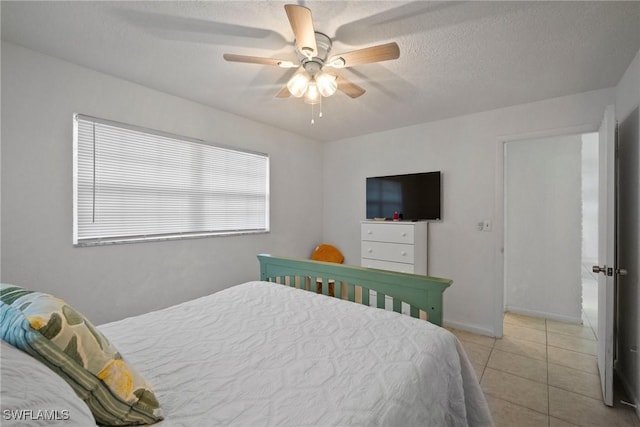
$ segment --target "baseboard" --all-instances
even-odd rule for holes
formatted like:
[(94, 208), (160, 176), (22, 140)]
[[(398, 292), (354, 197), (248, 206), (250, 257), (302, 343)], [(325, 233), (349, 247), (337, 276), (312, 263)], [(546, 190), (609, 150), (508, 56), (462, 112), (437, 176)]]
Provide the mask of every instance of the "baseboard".
[(444, 326), (476, 334), (481, 335), (492, 337), (496, 336), (495, 332), (491, 330), (477, 327), (477, 326), (459, 322), (452, 321), (448, 321), (444, 320)]
[(549, 319), (567, 323), (582, 324), (582, 318), (562, 315), (555, 313), (550, 313), (517, 307), (510, 306), (506, 306), (504, 311), (508, 312), (534, 317)]
[(628, 397), (631, 402), (630, 403), (636, 404), (635, 413), (640, 421), (640, 407), (638, 399), (635, 395), (633, 391), (625, 377), (621, 375), (618, 371), (614, 371), (616, 376), (616, 377), (624, 389), (625, 393)]

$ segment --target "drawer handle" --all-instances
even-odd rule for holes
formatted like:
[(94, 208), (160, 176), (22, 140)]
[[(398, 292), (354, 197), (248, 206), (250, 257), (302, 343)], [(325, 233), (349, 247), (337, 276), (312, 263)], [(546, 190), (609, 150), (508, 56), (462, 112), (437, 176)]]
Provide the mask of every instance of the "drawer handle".
[(368, 229), (367, 234), (371, 235), (373, 233), (371, 232), (373, 231), (369, 230)]
[(405, 251), (401, 251), (401, 255), (404, 256), (408, 255), (407, 254), (407, 252)]
[(370, 247), (368, 250), (368, 253), (372, 253), (373, 251), (372, 247), (371, 249)]
[(406, 235), (406, 232), (402, 232), (401, 236), (402, 234), (402, 237), (406, 237), (407, 233)]

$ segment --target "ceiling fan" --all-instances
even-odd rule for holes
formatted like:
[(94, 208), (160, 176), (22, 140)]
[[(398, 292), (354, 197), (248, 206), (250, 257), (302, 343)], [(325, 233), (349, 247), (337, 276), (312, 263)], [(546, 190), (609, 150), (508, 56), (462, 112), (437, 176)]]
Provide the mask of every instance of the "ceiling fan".
[(297, 63), (286, 60), (231, 54), (223, 54), (226, 61), (278, 66), (282, 68), (298, 68), (294, 75), (290, 78), (285, 87), (277, 93), (276, 98), (286, 98), (292, 95), (299, 98), (303, 96), (305, 102), (313, 105), (321, 102), (322, 97), (332, 96), (338, 89), (353, 99), (365, 94), (365, 89), (336, 74), (335, 69), (345, 68), (357, 65), (397, 59), (400, 54), (398, 45), (394, 42), (370, 47), (336, 55), (329, 56), (333, 41), (326, 35), (315, 31), (310, 9), (298, 5), (288, 4), (284, 7), (295, 37)]

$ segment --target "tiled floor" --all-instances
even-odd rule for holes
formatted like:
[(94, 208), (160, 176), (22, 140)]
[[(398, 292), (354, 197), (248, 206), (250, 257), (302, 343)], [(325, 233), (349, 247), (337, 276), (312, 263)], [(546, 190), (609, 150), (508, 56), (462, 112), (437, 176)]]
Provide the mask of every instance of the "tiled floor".
[(622, 397), (616, 396), (614, 408), (606, 407), (602, 402), (596, 357), (597, 351), (596, 338), (590, 326), (578, 325), (506, 313), (504, 323), (504, 336), (500, 339), (477, 335), (462, 331), (450, 329), (460, 340), (474, 366), (493, 415), (497, 427), (552, 427), (591, 426), (598, 427), (623, 426), (640, 427), (640, 422), (633, 409), (618, 403)]

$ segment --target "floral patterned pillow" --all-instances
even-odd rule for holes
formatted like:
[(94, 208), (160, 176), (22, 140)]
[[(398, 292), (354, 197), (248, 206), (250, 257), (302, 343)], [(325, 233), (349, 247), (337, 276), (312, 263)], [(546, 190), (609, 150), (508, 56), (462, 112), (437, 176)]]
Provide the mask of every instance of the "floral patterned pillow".
[(143, 377), (127, 364), (115, 348), (85, 317), (61, 300), (50, 295), (9, 285), (1, 284), (0, 289), (0, 335), (2, 339), (33, 356), (51, 368), (69, 383), (79, 397), (87, 403), (98, 424), (103, 425), (136, 425), (151, 424), (164, 418), (152, 388)]

